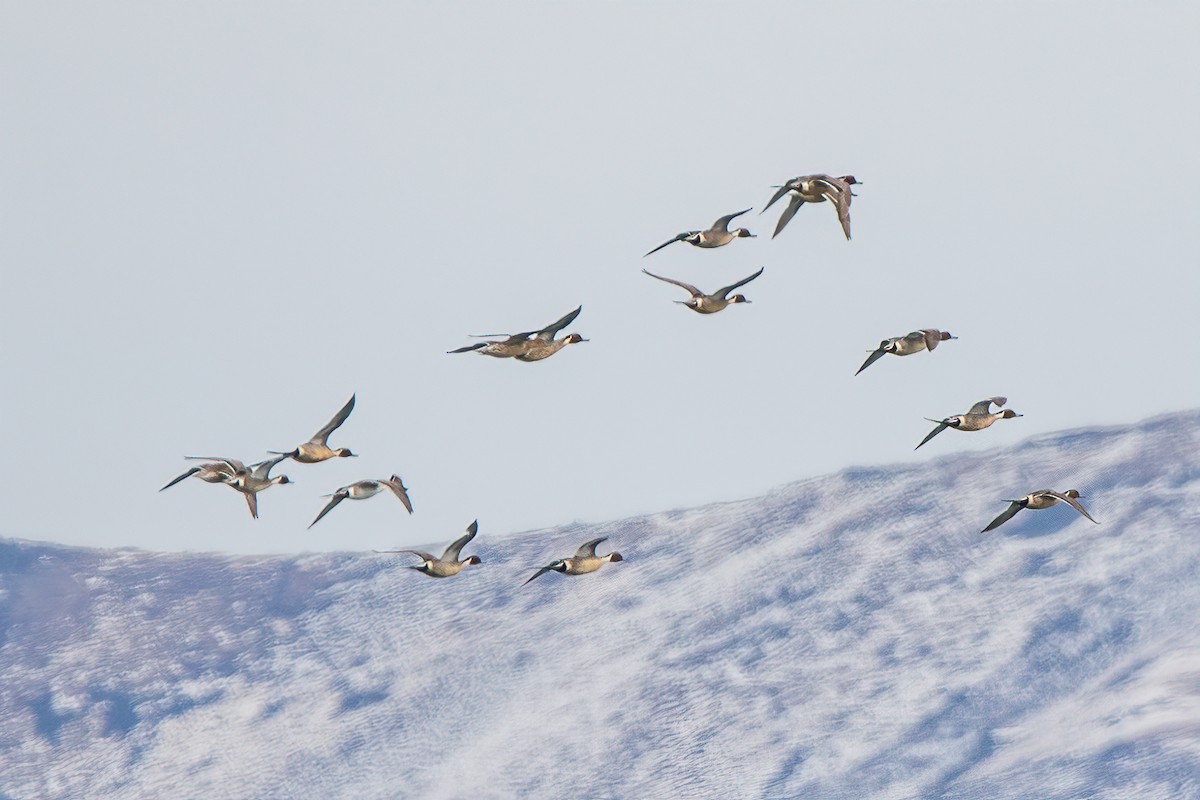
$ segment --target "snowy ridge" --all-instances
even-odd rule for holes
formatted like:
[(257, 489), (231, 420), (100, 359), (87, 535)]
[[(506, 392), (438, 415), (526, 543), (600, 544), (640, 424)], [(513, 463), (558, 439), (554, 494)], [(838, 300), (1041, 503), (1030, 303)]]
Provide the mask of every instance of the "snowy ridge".
[[(917, 465), (855, 469), (782, 487), (764, 497), (607, 523), (499, 537), (486, 526), (469, 548), (485, 563), (440, 582), (402, 568), (404, 557), (352, 553), (256, 558), (79, 549), (0, 541), (0, 798), (781, 797), (830, 798), (1195, 798), (1200, 790), (1200, 410), (1116, 428), (1084, 429), (1039, 437), (1011, 449), (939, 457)], [(528, 572), (602, 534), (628, 559), (577, 579), (550, 573), (523, 587)], [(994, 532), (979, 534), (1007, 500), (1044, 486), (1080, 489), (1097, 526), (1065, 507), (1022, 513)], [(460, 533), (446, 530), (434, 550)]]

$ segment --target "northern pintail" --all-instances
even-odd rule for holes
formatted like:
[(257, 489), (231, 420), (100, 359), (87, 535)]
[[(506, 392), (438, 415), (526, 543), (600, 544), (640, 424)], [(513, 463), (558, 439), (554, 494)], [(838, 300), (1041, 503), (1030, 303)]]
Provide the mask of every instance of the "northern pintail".
[(900, 356), (905, 356), (926, 350), (932, 352), (942, 340), (958, 339), (947, 331), (942, 331), (935, 329), (924, 329), (913, 332), (901, 337), (894, 337), (881, 341), (879, 347), (871, 353), (855, 374), (860, 373), (884, 355), (889, 354)]
[[(471, 335), (476, 338), (497, 337), (506, 337), (497, 341), (481, 342), (447, 352), (452, 354), (476, 351), (481, 354), (499, 358), (515, 357), (523, 361), (534, 361), (544, 359), (565, 345), (587, 340), (575, 333), (556, 342), (554, 338), (560, 330), (570, 324), (581, 312), (581, 305), (560, 319), (539, 330), (512, 334), (497, 334)], [(523, 356), (537, 350), (535, 357), (527, 358)]]
[(731, 232), (728, 228), (729, 223), (735, 218), (752, 210), (748, 208), (741, 211), (729, 214), (718, 218), (709, 229), (688, 231), (683, 232), (645, 254), (647, 256), (677, 241), (684, 241), (695, 246), (705, 248), (713, 248), (725, 245), (737, 238), (754, 237), (755, 235), (745, 228), (738, 228)]
[[(236, 471), (225, 462), (208, 463), (192, 468), (172, 480), (158, 491), (163, 491), (193, 475), (203, 481), (210, 483), (231, 483), (236, 477)], [(244, 464), (242, 468), (245, 471)]]
[(1077, 500), (1081, 495), (1077, 490), (1071, 489), (1061, 493), (1046, 489), (1042, 489), (1031, 493), (1020, 499), (1010, 501), (1010, 506), (990, 523), (982, 532), (988, 532), (998, 527), (1010, 519), (1023, 509), (1030, 509), (1037, 510), (1049, 508), (1061, 502), (1068, 504), (1083, 516), (1093, 523), (1098, 524)]
[(780, 217), (772, 238), (776, 238), (804, 203), (832, 202), (847, 240), (851, 239), (849, 209), (853, 195), (850, 186), (860, 184), (852, 175), (843, 176), (836, 178), (823, 174), (796, 177), (779, 186), (777, 191), (760, 213), (764, 212), (775, 202), (786, 194), (791, 194), (789, 204)]
[(223, 463), (232, 473), (234, 477), (224, 482), (244, 495), (251, 514), (254, 519), (258, 519), (257, 502), (257, 493), (275, 485), (293, 483), (286, 474), (271, 478), (269, 473), (273, 467), (288, 457), (282, 453), (276, 458), (259, 462), (248, 468), (242, 462), (235, 459), (219, 457), (197, 457), (189, 456), (185, 458)]
[(764, 268), (760, 268), (756, 273), (742, 280), (728, 286), (723, 287), (711, 294), (706, 294), (693, 285), (654, 274), (645, 269), (641, 270), (649, 276), (678, 286), (689, 292), (693, 296), (687, 301), (672, 301), (684, 305), (701, 314), (710, 314), (718, 312), (726, 308), (730, 304), (751, 302), (743, 294), (737, 294), (732, 297), (727, 297), (731, 291), (755, 279), (761, 275)]
[(279, 451), (268, 451), (274, 454), (284, 455), (302, 463), (318, 463), (336, 457), (352, 457), (356, 456), (347, 448), (332, 449), (328, 446), (327, 441), (332, 432), (342, 425), (355, 407), (356, 396), (352, 395), (348, 402), (340, 409), (330, 421), (313, 435), (310, 440), (300, 445), (295, 449), (286, 453)]
[(998, 408), (1005, 405), (1007, 398), (1000, 396), (994, 396), (980, 401), (973, 405), (969, 411), (961, 415), (957, 415), (940, 420), (925, 418), (929, 421), (937, 423), (937, 427), (926, 436), (914, 449), (918, 449), (942, 431), (949, 427), (960, 431), (975, 431), (982, 430), (990, 426), (999, 419), (1007, 419), (1024, 416), (1008, 409), (989, 414), (989, 406), (994, 403)]
[(409, 549), (386, 551), (375, 551), (381, 553), (412, 554), (422, 559), (422, 564), (415, 566), (408, 566), (408, 568), (419, 571), (431, 577), (442, 578), (457, 575), (465, 566), (482, 564), (481, 559), (476, 555), (472, 555), (460, 561), (460, 553), (463, 547), (474, 538), (478, 530), (478, 520), (468, 526), (466, 533), (447, 547), (440, 558), (423, 551)]
[(619, 552), (614, 551), (604, 556), (597, 556), (595, 551), (598, 544), (604, 541), (609, 537), (601, 537), (585, 543), (578, 549), (573, 557), (564, 559), (559, 559), (539, 569), (525, 583), (530, 582), (548, 571), (556, 571), (564, 574), (575, 575), (585, 574), (597, 570), (606, 563), (623, 561), (623, 558)]
[(370, 479), (362, 480), (346, 486), (341, 487), (327, 497), (331, 498), (314, 520), (307, 528), (311, 528), (344, 499), (360, 500), (372, 497), (386, 489), (391, 490), (404, 506), (409, 513), (414, 513), (409, 496), (400, 476), (393, 474), (390, 478), (379, 480)]

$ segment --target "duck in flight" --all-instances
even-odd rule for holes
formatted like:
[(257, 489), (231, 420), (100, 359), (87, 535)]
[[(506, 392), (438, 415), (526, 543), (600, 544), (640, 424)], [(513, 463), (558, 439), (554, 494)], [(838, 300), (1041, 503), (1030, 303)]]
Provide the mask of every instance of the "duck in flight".
[[(271, 486), (292, 483), (287, 475), (270, 476), (270, 472), (273, 467), (288, 457), (281, 453), (277, 458), (259, 462), (248, 468), (244, 463), (236, 459), (219, 457), (203, 457), (187, 456), (188, 459), (216, 462), (224, 466), (232, 477), (224, 482), (244, 495), (252, 517), (258, 520), (257, 494)], [(202, 465), (202, 469), (212, 465)]]
[(412, 554), (422, 559), (422, 564), (407, 568), (419, 571), (428, 576), (438, 578), (451, 577), (458, 574), (465, 566), (482, 564), (481, 559), (476, 555), (470, 555), (464, 560), (459, 560), (462, 548), (475, 537), (478, 531), (478, 520), (469, 524), (465, 534), (456, 540), (447, 547), (440, 558), (423, 551), (409, 549), (385, 551), (375, 551), (381, 553)]
[(313, 521), (308, 527), (310, 529), (335, 507), (345, 499), (360, 500), (372, 497), (386, 489), (390, 490), (400, 501), (408, 512), (412, 515), (413, 509), (407, 489), (404, 485), (400, 476), (393, 474), (390, 478), (381, 480), (368, 479), (359, 481), (349, 485), (341, 487), (327, 497), (331, 498)]
[(684, 241), (692, 245), (703, 248), (715, 248), (725, 245), (737, 238), (755, 237), (755, 235), (745, 228), (738, 228), (731, 232), (728, 228), (729, 223), (735, 218), (749, 212), (753, 208), (748, 208), (741, 211), (722, 216), (715, 221), (709, 229), (688, 231), (683, 232), (645, 254), (647, 256), (677, 241)]
[(654, 274), (645, 269), (641, 270), (649, 276), (680, 287), (692, 294), (691, 299), (686, 301), (674, 300), (701, 314), (713, 314), (725, 309), (729, 304), (751, 302), (742, 294), (737, 294), (732, 297), (728, 297), (729, 292), (746, 284), (760, 276), (765, 268), (760, 268), (756, 273), (733, 284), (721, 288), (711, 294), (706, 294), (693, 285), (676, 280)]
[(884, 355), (889, 354), (900, 356), (905, 356), (926, 350), (932, 352), (940, 342), (957, 338), (948, 332), (935, 329), (924, 329), (911, 332), (901, 337), (894, 337), (881, 341), (879, 347), (872, 352), (855, 374), (856, 376)]
[(562, 329), (571, 324), (581, 312), (581, 305), (560, 319), (539, 330), (512, 334), (497, 334), (471, 335), (476, 338), (504, 337), (459, 348), (448, 352), (452, 354), (475, 351), (481, 354), (499, 358), (513, 358), (528, 362), (542, 360), (552, 355), (569, 344), (588, 341), (576, 332), (560, 339), (554, 338)]
[(356, 455), (346, 448), (332, 449), (328, 446), (328, 439), (331, 434), (344, 423), (354, 408), (356, 398), (353, 394), (348, 402), (340, 409), (330, 421), (313, 435), (310, 440), (300, 445), (293, 450), (285, 453), (280, 451), (268, 451), (274, 454), (283, 455), (301, 463), (318, 463), (336, 457), (352, 457)]
[(822, 174), (795, 177), (777, 187), (777, 190), (760, 214), (764, 212), (778, 200), (787, 194), (791, 195), (789, 204), (780, 217), (772, 237), (777, 237), (804, 203), (817, 203), (829, 201), (834, 205), (840, 223), (847, 241), (851, 239), (849, 210), (852, 196), (851, 185), (860, 185), (854, 176), (849, 175), (836, 178)]
[[(162, 491), (194, 475), (201, 480), (210, 483), (231, 483), (237, 476), (233, 468), (223, 461), (207, 463), (192, 468), (172, 480), (158, 491)], [(242, 468), (245, 471), (244, 464)]]
[(554, 571), (570, 575), (578, 575), (593, 572), (597, 570), (606, 563), (613, 562), (619, 562), (624, 559), (619, 552), (614, 551), (604, 556), (597, 556), (595, 551), (598, 544), (604, 541), (609, 537), (600, 537), (583, 544), (571, 558), (559, 559), (539, 569), (524, 583), (527, 584), (547, 572)]
[(918, 449), (944, 430), (948, 428), (964, 431), (975, 431), (982, 430), (990, 426), (999, 419), (1007, 419), (1024, 416), (1008, 409), (989, 414), (989, 406), (994, 403), (998, 408), (1006, 404), (1007, 398), (1000, 396), (994, 396), (980, 401), (973, 405), (969, 411), (964, 414), (957, 415), (940, 420), (925, 418), (929, 421), (937, 423), (937, 427), (926, 436), (914, 450)]
[(1077, 490), (1071, 489), (1061, 493), (1046, 489), (1042, 489), (1031, 493), (1020, 499), (1010, 501), (1010, 506), (993, 520), (982, 532), (988, 532), (1002, 525), (1023, 509), (1030, 509), (1037, 510), (1049, 508), (1062, 502), (1068, 504), (1080, 514), (1093, 523), (1098, 524), (1078, 501), (1080, 494)]

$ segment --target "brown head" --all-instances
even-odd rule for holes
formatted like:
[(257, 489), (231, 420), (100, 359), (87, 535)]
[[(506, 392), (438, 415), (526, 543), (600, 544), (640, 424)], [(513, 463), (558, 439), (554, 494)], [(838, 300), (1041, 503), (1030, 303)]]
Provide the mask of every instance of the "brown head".
[(356, 457), (356, 454), (352, 453), (348, 448), (341, 448), (336, 451), (336, 457)]
[(278, 478), (278, 482), (280, 485), (285, 484), (292, 483), (291, 479), (286, 475), (279, 475)]
[(1075, 499), (1081, 497), (1081, 494), (1075, 489), (1069, 489), (1063, 493), (1065, 497)]
[(576, 333), (571, 333), (566, 339), (566, 344), (572, 344), (587, 341), (580, 334)]
[(477, 565), (482, 563), (481, 559), (476, 555), (471, 555), (464, 561), (464, 565)]
[(747, 303), (751, 302), (742, 294), (737, 294), (730, 298), (729, 303)]
[(944, 341), (956, 338), (950, 332), (946, 331), (940, 331), (940, 340)]
[(1003, 419), (1009, 419), (1017, 417), (1024, 416), (1010, 409), (1006, 409), (1002, 412), (1001, 417)]
[(847, 176), (842, 176), (838, 179), (845, 183), (851, 185), (859, 185), (860, 183), (854, 176), (850, 175), (845, 175)]
[(624, 560), (622, 556), (619, 552), (614, 551), (608, 557), (610, 562), (619, 562)]
[(748, 229), (740, 228), (736, 230), (736, 235), (740, 238), (754, 237), (755, 235), (751, 233)]

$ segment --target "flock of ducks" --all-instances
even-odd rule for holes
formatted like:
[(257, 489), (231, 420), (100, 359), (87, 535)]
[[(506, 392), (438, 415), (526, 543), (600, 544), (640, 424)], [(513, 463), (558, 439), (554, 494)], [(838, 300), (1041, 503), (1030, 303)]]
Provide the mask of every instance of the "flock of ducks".
[[(357, 398), (353, 397), (308, 440), (287, 451), (267, 451), (274, 457), (248, 465), (228, 457), (184, 456), (188, 460), (204, 461), (168, 482), (160, 492), (194, 476), (207, 483), (226, 485), (243, 494), (252, 517), (258, 519), (257, 494), (273, 486), (291, 482), (287, 475), (270, 476), (273, 468), (288, 458), (300, 464), (314, 464), (337, 458), (356, 457), (348, 448), (331, 448), (328, 440), (353, 412)], [(472, 352), (491, 357), (533, 362), (547, 359), (569, 345), (589, 341), (577, 333), (557, 336), (581, 314), (582, 305), (541, 329), (509, 334), (471, 334), (483, 341), (448, 351), (452, 354)], [(833, 207), (847, 241), (850, 237), (851, 186), (861, 185), (852, 174), (839, 177), (817, 174), (796, 177), (771, 188), (777, 189), (760, 214), (787, 195), (789, 202), (779, 218), (772, 239), (778, 236), (804, 204), (829, 202)], [(466, 567), (483, 563), (475, 554), (462, 559), (462, 550), (478, 534), (478, 519), (438, 557), (423, 551), (410, 549), (374, 551), (378, 553), (413, 555), (422, 563), (407, 567), (434, 578), (453, 577)], [(967, 412), (939, 419), (926, 418), (937, 425), (914, 449), (919, 449), (946, 429), (970, 432), (984, 430), (997, 421), (1023, 416), (1005, 407), (1008, 398), (996, 395), (976, 402)], [(718, 313), (731, 305), (751, 302), (742, 294), (729, 294), (762, 275), (764, 267), (748, 277), (708, 294), (688, 283), (642, 270), (647, 276), (679, 287), (690, 293), (690, 299), (673, 301), (703, 315)], [(315, 525), (344, 500), (364, 500), (390, 490), (410, 515), (414, 511), (407, 489), (398, 474), (385, 479), (363, 479), (323, 496), (330, 498), (308, 527)], [(881, 341), (854, 374), (859, 374), (885, 355), (904, 356), (936, 349), (941, 342), (958, 338), (940, 329), (922, 329)], [(715, 248), (755, 235), (745, 228), (729, 229), (730, 222), (754, 209), (749, 208), (719, 217), (708, 229), (682, 232), (646, 253), (646, 257), (678, 241), (702, 248)], [(982, 532), (994, 530), (1024, 509), (1040, 510), (1064, 503), (1092, 522), (1097, 523), (1078, 501), (1080, 494), (1075, 488), (1060, 492), (1043, 488), (1009, 504)], [(624, 560), (619, 552), (597, 555), (596, 548), (607, 536), (585, 542), (571, 557), (557, 559), (535, 571), (525, 584), (550, 571), (576, 576), (593, 572), (606, 564)]]

